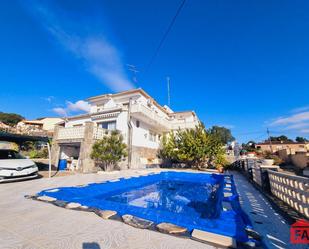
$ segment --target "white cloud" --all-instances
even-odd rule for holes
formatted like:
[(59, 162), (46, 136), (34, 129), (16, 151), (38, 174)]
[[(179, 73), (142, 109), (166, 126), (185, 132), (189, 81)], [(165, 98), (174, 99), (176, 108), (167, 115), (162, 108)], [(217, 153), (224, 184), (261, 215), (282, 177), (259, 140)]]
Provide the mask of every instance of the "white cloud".
[(291, 111), (293, 113), (284, 117), (279, 117), (272, 121), (272, 122), (268, 123), (269, 126), (275, 127), (283, 132), (291, 132), (297, 134), (308, 134), (309, 132), (309, 112), (306, 108), (308, 107), (301, 107), (303, 108), (298, 108)]
[[(113, 91), (121, 91), (134, 88), (134, 86), (128, 79), (118, 49), (109, 42), (105, 35), (101, 33), (83, 35), (79, 31), (82, 27), (83, 23), (70, 19), (65, 16), (63, 10), (60, 14), (52, 10), (51, 6), (43, 5), (40, 3), (36, 3), (34, 10), (30, 10), (47, 31), (67, 50), (83, 62), (89, 72), (95, 76), (104, 84)], [(86, 25), (93, 25), (90, 23)]]
[(60, 116), (67, 116), (67, 112), (66, 112), (65, 108), (58, 107), (56, 108), (51, 109), (54, 111), (52, 112), (54, 112)]
[(295, 114), (294, 114), (287, 117), (281, 118), (279, 118), (273, 121), (271, 124), (273, 126), (285, 125), (290, 124), (295, 124), (306, 121), (309, 121), (309, 112), (303, 112)]
[(49, 96), (44, 98), (43, 99), (49, 103), (50, 103), (56, 98), (53, 96)]
[(67, 110), (70, 111), (76, 112), (81, 111), (89, 112), (90, 110), (90, 104), (88, 102), (81, 100), (80, 100), (73, 103), (69, 101), (67, 101)]
[(307, 111), (309, 110), (309, 105), (305, 106), (293, 109), (291, 112), (295, 113)]
[(81, 112), (89, 112), (90, 110), (90, 105), (88, 102), (81, 100), (79, 100), (74, 103), (70, 101), (66, 101), (66, 107), (56, 107), (52, 109), (53, 111), (54, 112), (60, 116), (68, 116), (69, 114)]

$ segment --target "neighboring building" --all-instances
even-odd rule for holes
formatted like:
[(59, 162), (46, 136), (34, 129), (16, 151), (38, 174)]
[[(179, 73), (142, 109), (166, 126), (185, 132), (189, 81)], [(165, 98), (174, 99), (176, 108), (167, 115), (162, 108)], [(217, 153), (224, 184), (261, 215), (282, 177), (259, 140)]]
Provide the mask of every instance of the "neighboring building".
[(262, 152), (269, 151), (276, 152), (282, 150), (287, 150), (289, 154), (295, 154), (295, 152), (307, 152), (309, 149), (309, 143), (302, 143), (287, 141), (288, 142), (280, 141), (272, 141), (271, 144), (267, 141), (264, 141), (266, 142), (256, 144), (256, 148), (261, 150)]
[(17, 131), (21, 133), (29, 133), (33, 132), (34, 133), (42, 131), (53, 133), (55, 126), (56, 125), (64, 121), (62, 118), (48, 117), (44, 117), (46, 118), (42, 118), (34, 120), (24, 120), (19, 122), (16, 127)]
[(72, 117), (68, 117), (65, 122), (65, 127), (58, 127), (55, 131), (52, 152), (53, 150), (53, 164), (57, 164), (59, 159), (69, 159), (77, 160), (75, 163), (82, 172), (94, 171), (94, 163), (90, 158), (91, 148), (96, 139), (99, 139), (112, 130), (118, 130), (122, 134), (127, 145), (129, 153), (127, 161), (121, 163), (121, 168), (141, 168), (151, 164), (158, 164), (157, 152), (160, 145), (160, 141), (163, 134), (173, 130), (189, 128), (193, 128), (199, 123), (199, 119), (193, 111), (174, 112), (169, 108), (160, 105), (142, 89), (136, 89), (113, 94), (105, 94), (89, 98), (88, 101), (91, 106), (89, 113)]

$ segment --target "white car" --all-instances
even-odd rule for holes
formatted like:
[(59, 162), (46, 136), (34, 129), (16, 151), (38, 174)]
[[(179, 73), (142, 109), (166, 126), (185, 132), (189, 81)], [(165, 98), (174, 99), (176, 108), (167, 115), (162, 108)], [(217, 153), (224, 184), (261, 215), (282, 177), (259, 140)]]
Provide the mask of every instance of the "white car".
[(38, 168), (36, 164), (31, 160), (24, 157), (21, 154), (14, 150), (8, 149), (0, 149), (0, 182), (11, 181), (21, 180), (34, 178), (38, 177)]

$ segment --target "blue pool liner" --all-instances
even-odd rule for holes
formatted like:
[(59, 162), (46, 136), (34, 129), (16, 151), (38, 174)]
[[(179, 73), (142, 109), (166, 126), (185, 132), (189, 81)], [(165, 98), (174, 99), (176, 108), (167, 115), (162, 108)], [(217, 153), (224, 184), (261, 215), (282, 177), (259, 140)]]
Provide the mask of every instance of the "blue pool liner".
[[(246, 215), (242, 210), (239, 203), (239, 199), (234, 182), (233, 176), (229, 175), (179, 172), (168, 171), (150, 175), (128, 178), (130, 179), (119, 178), (119, 181), (108, 181), (100, 183), (95, 183), (89, 184), (83, 187), (59, 187), (57, 192), (49, 192), (51, 189), (44, 190), (37, 194), (40, 196), (44, 195), (68, 202), (76, 202), (89, 207), (105, 210), (115, 210), (120, 215), (129, 214), (152, 221), (157, 224), (164, 222), (172, 223), (186, 228), (190, 231), (197, 229), (222, 235), (233, 237), (239, 242), (248, 242), (248, 237), (245, 231), (245, 227), (251, 227), (250, 221)], [(202, 218), (194, 213), (185, 213), (185, 215), (181, 213), (176, 213), (162, 209), (156, 208), (147, 208), (129, 205), (128, 203), (124, 203), (106, 200), (106, 198), (159, 182), (162, 181), (180, 181), (195, 184), (203, 184), (208, 183), (212, 185), (219, 185), (215, 193), (216, 201), (213, 205), (217, 215), (213, 218)], [(223, 210), (222, 201), (231, 203), (232, 210)], [(224, 192), (232, 193), (228, 197), (224, 197)], [(225, 188), (227, 183), (230, 188)]]

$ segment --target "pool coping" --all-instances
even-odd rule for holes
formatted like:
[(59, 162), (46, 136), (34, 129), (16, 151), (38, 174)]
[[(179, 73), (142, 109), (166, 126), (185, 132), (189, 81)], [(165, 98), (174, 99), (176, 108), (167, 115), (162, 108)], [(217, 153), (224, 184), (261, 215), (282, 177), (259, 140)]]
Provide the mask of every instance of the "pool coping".
[[(212, 245), (219, 246), (226, 248), (239, 248), (239, 246), (256, 245), (255, 241), (251, 239), (248, 243), (242, 243), (239, 245), (235, 238), (228, 236), (206, 231), (203, 231), (198, 229), (194, 229), (190, 233), (186, 228), (170, 223), (163, 222), (156, 224), (152, 221), (129, 214), (119, 216), (115, 210), (105, 210), (83, 206), (79, 203), (75, 202), (70, 202), (56, 199), (56, 198), (45, 195), (37, 195), (26, 195), (25, 198), (52, 204), (56, 206), (71, 210), (90, 212), (92, 212), (103, 219), (106, 219), (120, 221), (136, 228), (146, 229), (167, 234), (174, 236), (193, 239), (194, 240)], [(224, 175), (224, 187), (222, 201), (231, 205), (236, 200), (238, 200), (238, 196), (232, 175)], [(131, 224), (125, 220), (124, 216), (132, 216), (133, 221)], [(123, 177), (118, 178), (105, 181), (107, 182), (113, 182), (120, 181)], [(161, 228), (163, 223), (172, 228), (171, 230)], [(57, 192), (57, 187), (49, 190), (44, 190), (47, 192)], [(73, 186), (76, 187), (85, 187), (87, 184)], [(125, 177), (125, 179), (137, 177), (139, 176), (132, 176), (130, 177)], [(142, 176), (152, 175), (158, 173), (151, 173)], [(193, 174), (196, 172), (188, 172)], [(212, 173), (204, 173), (207, 174), (214, 174)]]

